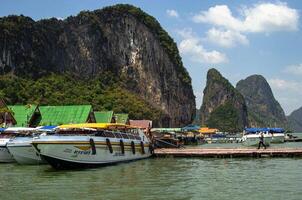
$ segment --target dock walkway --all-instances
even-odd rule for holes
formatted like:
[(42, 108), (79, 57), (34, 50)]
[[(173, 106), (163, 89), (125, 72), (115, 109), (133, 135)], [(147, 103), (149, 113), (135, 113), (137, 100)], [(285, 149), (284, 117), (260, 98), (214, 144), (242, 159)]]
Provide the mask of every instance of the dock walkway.
[(171, 156), (176, 157), (207, 157), (222, 158), (245, 157), (254, 157), (258, 158), (263, 157), (289, 157), (302, 156), (302, 148), (277, 148), (259, 149), (259, 150), (255, 148), (206, 148), (208, 149), (200, 148), (190, 148), (178, 149), (166, 148), (163, 148), (159, 149), (155, 149), (154, 154), (155, 152), (155, 156), (162, 157), (167, 157)]

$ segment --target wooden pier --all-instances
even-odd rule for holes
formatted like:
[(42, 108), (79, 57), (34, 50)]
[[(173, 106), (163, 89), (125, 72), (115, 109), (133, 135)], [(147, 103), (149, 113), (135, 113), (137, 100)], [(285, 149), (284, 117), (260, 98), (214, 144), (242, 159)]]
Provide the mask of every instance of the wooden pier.
[(155, 149), (154, 154), (158, 157), (167, 157), (171, 156), (174, 157), (202, 157), (223, 158), (246, 157), (253, 157), (257, 158), (264, 157), (291, 157), (302, 156), (302, 148), (277, 148), (259, 149), (259, 150), (255, 148), (213, 148), (209, 149), (199, 148), (184, 148), (182, 149), (162, 148), (160, 149)]

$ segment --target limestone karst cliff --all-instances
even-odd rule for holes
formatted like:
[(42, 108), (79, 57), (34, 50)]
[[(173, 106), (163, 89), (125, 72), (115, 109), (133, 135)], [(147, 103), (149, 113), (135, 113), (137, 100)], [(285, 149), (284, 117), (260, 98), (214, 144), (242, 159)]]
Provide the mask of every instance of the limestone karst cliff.
[(203, 102), (200, 110), (201, 116), (201, 126), (208, 126), (212, 128), (217, 128), (222, 131), (235, 132), (242, 131), (244, 127), (248, 126), (248, 122), (247, 109), (243, 96), (232, 86), (230, 82), (226, 79), (215, 69), (210, 69), (207, 74), (207, 81), (206, 86), (204, 90)]
[[(119, 111), (128, 112), (130, 106), (135, 107), (134, 101), (129, 101), (129, 105), (122, 106), (114, 101), (116, 97), (121, 102), (127, 102), (129, 95), (138, 101), (138, 106), (151, 108), (139, 117), (132, 113), (132, 118), (147, 117), (152, 110), (158, 110), (157, 115), (153, 117), (159, 126), (169, 126), (176, 127), (191, 123), (195, 114), (195, 98), (191, 84), (191, 79), (183, 65), (176, 45), (173, 40), (154, 18), (138, 8), (128, 5), (117, 5), (93, 11), (84, 11), (75, 16), (71, 16), (63, 20), (59, 20), (54, 18), (35, 21), (28, 17), (20, 16), (11, 16), (0, 18), (0, 72), (2, 76), (0, 83), (0, 95), (10, 103), (28, 103), (32, 101), (52, 104), (57, 99), (52, 95), (57, 95), (61, 103), (68, 103), (84, 93), (87, 94), (76, 103), (92, 103), (97, 107), (104, 109), (114, 109), (119, 106)], [(75, 92), (71, 91), (67, 93), (65, 86), (53, 88), (51, 80), (61, 76), (65, 77), (60, 82), (71, 81), (70, 87), (81, 84), (80, 88), (88, 88), (92, 93), (83, 90)], [(107, 88), (122, 90), (121, 95), (112, 96)], [(32, 94), (23, 94), (31, 91)], [(14, 83), (12, 86), (7, 83)]]
[(282, 108), (279, 103), (275, 98), (269, 84), (263, 76), (259, 75), (252, 75), (243, 80), (241, 80), (237, 83), (236, 88), (244, 97), (247, 105), (248, 111), (249, 125), (256, 127), (280, 127), (287, 128), (288, 126), (285, 114)]

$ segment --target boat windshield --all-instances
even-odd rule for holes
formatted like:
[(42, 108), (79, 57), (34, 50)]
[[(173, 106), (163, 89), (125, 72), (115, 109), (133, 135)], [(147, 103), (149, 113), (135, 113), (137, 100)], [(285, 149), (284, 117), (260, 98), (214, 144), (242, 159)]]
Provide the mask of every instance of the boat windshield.
[(112, 130), (96, 129), (92, 130), (74, 129), (61, 129), (56, 132), (56, 134), (65, 135), (92, 135), (101, 137), (112, 138), (119, 138), (137, 140), (141, 140), (141, 138), (139, 135), (138, 130), (134, 129), (123, 129), (122, 131), (120, 130)]

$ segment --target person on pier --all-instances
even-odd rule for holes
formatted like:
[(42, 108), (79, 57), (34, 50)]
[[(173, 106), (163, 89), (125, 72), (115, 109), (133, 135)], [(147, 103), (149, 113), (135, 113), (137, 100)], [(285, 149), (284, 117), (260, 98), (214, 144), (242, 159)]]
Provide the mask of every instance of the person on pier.
[(258, 146), (258, 149), (260, 149), (261, 145), (265, 148), (263, 149), (266, 149), (266, 145), (264, 143), (264, 136), (262, 131), (260, 134), (259, 140), (260, 138)]

